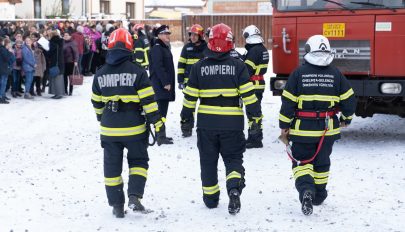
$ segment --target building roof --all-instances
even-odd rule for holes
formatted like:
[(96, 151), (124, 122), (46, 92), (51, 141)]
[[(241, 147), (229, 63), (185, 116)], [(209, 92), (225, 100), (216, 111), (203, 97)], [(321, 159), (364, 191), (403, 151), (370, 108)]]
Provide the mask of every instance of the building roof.
[(206, 2), (202, 0), (145, 0), (145, 7), (201, 7), (205, 6), (205, 4)]

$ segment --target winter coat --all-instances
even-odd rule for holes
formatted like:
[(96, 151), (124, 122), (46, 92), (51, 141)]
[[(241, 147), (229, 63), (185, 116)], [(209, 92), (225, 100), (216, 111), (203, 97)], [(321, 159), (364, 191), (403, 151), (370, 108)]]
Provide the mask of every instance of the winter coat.
[(21, 70), (22, 58), (22, 49), (20, 48), (14, 48), (14, 53), (16, 60), (13, 65), (13, 69), (16, 70)]
[(76, 42), (72, 40), (68, 41), (65, 41), (63, 48), (64, 56), (64, 62), (67, 63), (71, 63), (78, 62), (79, 56), (78, 48)]
[(43, 51), (44, 50), (37, 46), (34, 46), (34, 56), (36, 61), (37, 67), (36, 65), (34, 76), (43, 77), (44, 73), (46, 69), (46, 61), (45, 56)]
[[(157, 39), (155, 44), (152, 48), (150, 53), (151, 55), (150, 76), (152, 83), (153, 88), (155, 92), (156, 100), (164, 100), (175, 101), (175, 70), (173, 61), (173, 57), (171, 52), (169, 46), (159, 39)], [(168, 85), (172, 85), (170, 91), (164, 89), (164, 86)]]
[(78, 50), (79, 55), (83, 55), (84, 51), (84, 36), (83, 34), (79, 32), (76, 32), (72, 34), (72, 40), (76, 42)]
[(11, 53), (3, 46), (0, 46), (0, 75), (8, 75), (10, 72), (9, 66), (10, 60), (13, 57), (9, 54)]
[(84, 31), (85, 35), (86, 35), (90, 38), (92, 42), (91, 43), (91, 48), (90, 48), (92, 52), (96, 52), (97, 48), (96, 45), (96, 40), (100, 38), (101, 38), (101, 33), (97, 31), (95, 32), (91, 29), (87, 27), (84, 27)]
[(23, 60), (22, 65), (22, 70), (25, 72), (31, 72), (35, 71), (35, 67), (36, 63), (34, 54), (33, 50), (26, 45), (24, 44), (22, 48), (22, 56)]
[(64, 61), (63, 46), (64, 42), (63, 39), (58, 36), (55, 36), (50, 39), (50, 49), (48, 53), (49, 64), (49, 68), (51, 68), (54, 66), (58, 65), (60, 71), (60, 75), (64, 73)]

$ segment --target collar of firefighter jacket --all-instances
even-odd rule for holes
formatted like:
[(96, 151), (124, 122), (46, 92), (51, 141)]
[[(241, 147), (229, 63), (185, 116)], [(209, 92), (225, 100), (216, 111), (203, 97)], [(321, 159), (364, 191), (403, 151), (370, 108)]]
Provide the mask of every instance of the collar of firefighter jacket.
[(224, 60), (228, 58), (229, 56), (230, 58), (230, 52), (228, 52), (224, 53), (211, 51), (210, 49), (205, 49), (204, 51), (204, 55), (208, 58), (210, 58), (218, 60)]
[(304, 60), (313, 65), (320, 66), (327, 66), (331, 64), (334, 58), (334, 55), (329, 52), (309, 52), (304, 55)]

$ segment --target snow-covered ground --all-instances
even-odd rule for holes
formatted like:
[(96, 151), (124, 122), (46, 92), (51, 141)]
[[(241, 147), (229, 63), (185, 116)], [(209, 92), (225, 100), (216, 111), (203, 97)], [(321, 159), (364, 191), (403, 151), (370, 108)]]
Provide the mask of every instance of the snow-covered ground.
[[(263, 101), (265, 144), (263, 149), (249, 150), (245, 153), (246, 187), (242, 196), (242, 208), (240, 214), (231, 217), (226, 210), (228, 201), (225, 191), (225, 176), (223, 164), (219, 164), (219, 178), (222, 194), (219, 208), (210, 210), (203, 206), (198, 154), (195, 134), (190, 138), (181, 138), (179, 126), (182, 94), (177, 90), (177, 102), (170, 104), (167, 127), (169, 136), (173, 136), (175, 144), (171, 146), (154, 146), (149, 149), (150, 167), (143, 204), (155, 212), (146, 215), (129, 212), (124, 219), (116, 219), (112, 215), (106, 199), (103, 181), (103, 152), (100, 146), (98, 124), (90, 102), (91, 90), (91, 78), (87, 77), (84, 85), (75, 88), (73, 96), (56, 101), (47, 97), (37, 97), (33, 100), (13, 99), (10, 105), (0, 105), (0, 231), (158, 231), (405, 231), (405, 120), (395, 116), (378, 115), (370, 119), (355, 118), (351, 126), (342, 132), (343, 139), (335, 144), (332, 159), (331, 175), (328, 187), (330, 194), (324, 205), (316, 207), (312, 216), (302, 216), (291, 172), (291, 164), (284, 151), (284, 147), (277, 139), (279, 132), (278, 125), (279, 97), (273, 97), (267, 89)], [(176, 46), (173, 50), (176, 64), (181, 48)], [(127, 180), (127, 169), (125, 161), (123, 176)]]

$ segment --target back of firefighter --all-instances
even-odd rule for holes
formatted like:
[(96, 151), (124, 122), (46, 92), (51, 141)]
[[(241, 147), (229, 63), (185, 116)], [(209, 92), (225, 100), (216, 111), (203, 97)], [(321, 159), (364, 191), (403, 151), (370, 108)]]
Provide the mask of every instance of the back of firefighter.
[(150, 43), (145, 31), (145, 27), (144, 24), (135, 24), (133, 28), (133, 32), (134, 32), (133, 36), (134, 42), (134, 59), (136, 63), (140, 64), (143, 68), (148, 69), (149, 67), (149, 63), (150, 57), (149, 53), (150, 49)]
[[(302, 212), (306, 215), (312, 214), (312, 205), (320, 205), (327, 197), (326, 185), (328, 181), (330, 164), (330, 156), (334, 142), (340, 138), (340, 127), (349, 125), (355, 110), (356, 103), (353, 90), (344, 75), (336, 68), (330, 65), (333, 60), (328, 39), (321, 35), (316, 35), (309, 38), (305, 46), (306, 53), (304, 57), (305, 63), (294, 71), (290, 76), (282, 95), (282, 104), (279, 119), (282, 136), (287, 136), (292, 143), (291, 151), (289, 155), (292, 160), (293, 173), (295, 180), (295, 185), (299, 193)], [(338, 109), (342, 111), (340, 121), (337, 116)]]
[(207, 57), (196, 63), (191, 69), (190, 78), (184, 92), (184, 100), (181, 115), (183, 123), (192, 123), (197, 100), (200, 100), (197, 116), (197, 136), (200, 158), (201, 174), (203, 194), (203, 201), (208, 208), (214, 208), (218, 205), (220, 193), (218, 182), (217, 166), (220, 153), (226, 167), (226, 188), (230, 199), (228, 208), (229, 214), (237, 214), (240, 209), (240, 194), (245, 186), (243, 160), (243, 154), (245, 150), (244, 123), (244, 114), (240, 99), (242, 99), (254, 128), (260, 128), (261, 118), (261, 109), (254, 92), (254, 87), (250, 81), (247, 69), (243, 62), (230, 56), (229, 52), (233, 46), (233, 35), (231, 30), (226, 24), (217, 24), (210, 30)]
[(121, 28), (111, 33), (108, 45), (108, 51), (105, 65), (97, 71), (94, 77), (92, 88), (92, 103), (101, 126), (101, 145), (104, 149), (104, 166), (105, 186), (109, 205), (113, 207), (113, 214), (118, 218), (124, 217), (124, 208), (125, 198), (123, 190), (122, 167), (123, 151), (125, 147), (128, 151), (127, 156), (129, 168), (128, 197), (128, 205), (131, 209), (141, 211), (145, 210), (139, 200), (143, 197), (148, 168), (148, 134), (147, 123), (155, 124), (155, 130), (157, 134), (164, 133), (165, 127), (159, 112), (157, 104), (154, 99), (154, 93), (145, 70), (138, 65), (131, 62), (133, 41), (129, 32)]
[[(192, 66), (204, 57), (204, 52), (207, 48), (207, 44), (204, 38), (204, 28), (198, 24), (194, 24), (189, 31), (189, 42), (183, 47), (178, 63), (178, 77), (179, 89), (183, 89), (187, 84)], [(185, 126), (191, 124), (182, 124), (181, 128), (183, 137), (190, 137), (192, 134), (192, 128), (187, 127)]]
[[(245, 37), (246, 43), (245, 47), (248, 53), (244, 56), (244, 61), (248, 69), (249, 75), (252, 82), (255, 88), (256, 95), (258, 99), (260, 104), (262, 100), (265, 88), (265, 84), (264, 75), (267, 71), (269, 59), (269, 55), (268, 50), (264, 47), (263, 43), (264, 41), (262, 37), (259, 29), (254, 25), (250, 25), (244, 29), (243, 34), (244, 39)], [(262, 130), (258, 133), (254, 134), (249, 131), (247, 143), (246, 148), (259, 148), (263, 147), (262, 138), (263, 140), (263, 135)]]

